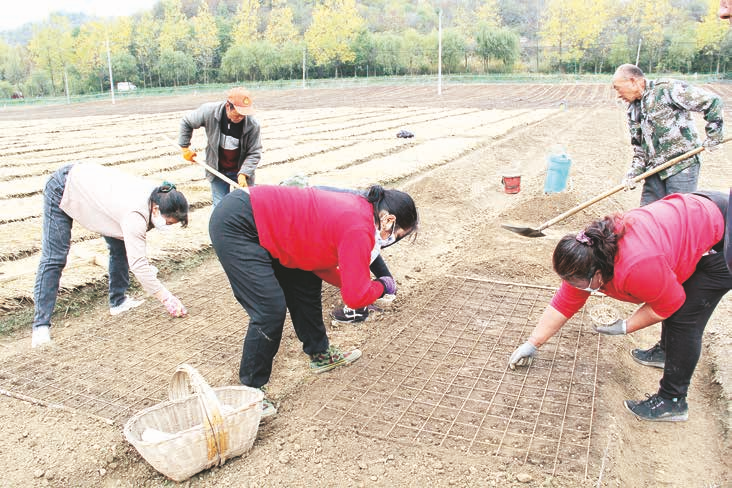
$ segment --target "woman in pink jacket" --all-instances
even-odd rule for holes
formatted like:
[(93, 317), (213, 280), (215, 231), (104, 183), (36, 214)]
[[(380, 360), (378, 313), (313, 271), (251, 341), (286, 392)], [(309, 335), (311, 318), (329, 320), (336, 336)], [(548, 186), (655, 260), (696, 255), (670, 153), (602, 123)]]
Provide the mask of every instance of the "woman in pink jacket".
[(139, 305), (143, 302), (125, 295), (129, 285), (129, 272), (132, 271), (146, 292), (160, 300), (170, 314), (179, 318), (187, 313), (180, 300), (167, 290), (157, 278), (157, 271), (148, 261), (146, 255), (146, 233), (153, 228), (165, 230), (177, 222), (186, 227), (188, 220), (188, 204), (184, 196), (170, 183), (159, 184), (110, 168), (93, 164), (79, 163), (62, 167), (49, 178), (44, 190), (44, 203), (41, 258), (39, 263), (34, 290), (35, 312), (33, 322), (32, 347), (40, 346), (51, 342), (50, 332), (51, 318), (56, 302), (62, 271), (66, 263), (71, 244), (71, 230), (74, 221), (104, 237), (110, 252), (109, 263), (109, 294), (110, 314), (116, 315)]

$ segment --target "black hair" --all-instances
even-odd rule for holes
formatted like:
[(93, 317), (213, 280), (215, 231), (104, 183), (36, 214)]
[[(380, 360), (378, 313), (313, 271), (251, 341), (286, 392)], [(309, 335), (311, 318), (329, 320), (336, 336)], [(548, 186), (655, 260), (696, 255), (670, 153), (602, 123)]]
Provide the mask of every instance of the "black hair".
[(411, 234), (416, 235), (418, 229), (419, 219), (415, 203), (410, 195), (402, 191), (390, 189), (385, 189), (379, 185), (373, 185), (367, 190), (366, 199), (373, 205), (374, 211), (374, 220), (377, 227), (380, 225), (379, 212), (384, 210), (396, 217), (396, 226), (407, 231), (404, 237)]
[(150, 202), (158, 205), (161, 215), (174, 218), (185, 228), (188, 224), (188, 212), (189, 206), (185, 197), (181, 192), (177, 190), (175, 185), (165, 180), (163, 184), (155, 188), (152, 192), (150, 198)]
[(565, 235), (556, 246), (553, 255), (553, 266), (556, 273), (563, 279), (579, 278), (590, 279), (596, 271), (600, 270), (602, 278), (605, 283), (609, 282), (614, 276), (614, 264), (619, 242), (625, 232), (628, 223), (624, 221), (621, 214), (614, 214), (592, 222), (580, 233)]

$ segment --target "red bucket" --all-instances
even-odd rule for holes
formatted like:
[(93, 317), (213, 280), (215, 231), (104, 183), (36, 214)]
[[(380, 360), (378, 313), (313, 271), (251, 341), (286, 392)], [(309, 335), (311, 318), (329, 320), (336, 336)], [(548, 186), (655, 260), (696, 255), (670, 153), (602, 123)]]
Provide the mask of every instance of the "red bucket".
[(501, 182), (504, 187), (505, 193), (510, 194), (514, 194), (520, 192), (520, 188), (521, 176), (519, 175), (515, 175), (513, 176), (502, 176)]

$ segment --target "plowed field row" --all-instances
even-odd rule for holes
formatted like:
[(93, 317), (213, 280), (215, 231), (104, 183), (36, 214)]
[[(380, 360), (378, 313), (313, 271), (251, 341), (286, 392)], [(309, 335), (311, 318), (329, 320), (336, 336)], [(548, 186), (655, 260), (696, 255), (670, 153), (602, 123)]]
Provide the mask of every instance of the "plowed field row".
[[(275, 184), (295, 174), (308, 175), (311, 183), (360, 188), (377, 182), (386, 183), (411, 178), (483, 148), (531, 125), (559, 120), (564, 128), (577, 116), (565, 110), (567, 106), (605, 104), (614, 97), (606, 85), (534, 85), (448, 86), (437, 104), (432, 93), (412, 87), (379, 87), (353, 92), (332, 90), (332, 105), (325, 110), (308, 101), (312, 97), (323, 100), (323, 90), (277, 92), (277, 96), (258, 98), (260, 109), (257, 117), (262, 127), (263, 157), (257, 172), (258, 184)], [(39, 249), (43, 186), (49, 174), (65, 163), (79, 161), (108, 165), (155, 180), (174, 180), (186, 194), (193, 208), (190, 226), (163, 241), (152, 231), (149, 240), (151, 258), (162, 258), (188, 252), (209, 244), (206, 225), (211, 196), (201, 168), (182, 161), (175, 147), (180, 119), (187, 109), (164, 113), (135, 113), (127, 115), (88, 115), (20, 122), (0, 122), (0, 151), (5, 155), (0, 165), (0, 277), (24, 274), (22, 278), (5, 283), (0, 299), (6, 304), (30, 298)], [(106, 254), (104, 240), (78, 227), (73, 234), (72, 255)], [(103, 277), (105, 271), (97, 266), (69, 270), (66, 288)], [(195, 132), (192, 142), (202, 160), (206, 141), (203, 129)], [(416, 135), (411, 140), (394, 137), (399, 129), (408, 129)], [(286, 110), (290, 106), (307, 108)]]

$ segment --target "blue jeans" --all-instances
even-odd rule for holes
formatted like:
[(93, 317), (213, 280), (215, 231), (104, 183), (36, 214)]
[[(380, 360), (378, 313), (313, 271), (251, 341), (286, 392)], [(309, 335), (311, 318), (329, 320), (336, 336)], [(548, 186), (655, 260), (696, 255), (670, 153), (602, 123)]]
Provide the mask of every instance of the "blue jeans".
[(695, 164), (678, 173), (662, 180), (658, 174), (652, 175), (645, 179), (642, 191), (640, 206), (644, 206), (674, 193), (691, 193), (697, 190), (697, 186), (700, 169), (700, 164)]
[(33, 327), (44, 325), (50, 326), (51, 316), (56, 303), (62, 270), (66, 264), (71, 242), (71, 232), (73, 220), (64, 212), (59, 207), (65, 186), (68, 173), (72, 166), (68, 165), (56, 171), (49, 179), (44, 190), (44, 206), (42, 230), (42, 249), (34, 289), (34, 312)]
[[(68, 173), (73, 165), (67, 165), (56, 171), (49, 179), (44, 190), (44, 207), (42, 231), (42, 249), (34, 289), (34, 312), (33, 327), (44, 325), (50, 326), (52, 314), (56, 303), (62, 271), (66, 265), (71, 243), (71, 231), (74, 220), (59, 208)], [(124, 241), (117, 239), (105, 237), (110, 252), (109, 269), (109, 294), (110, 306), (115, 306), (122, 303), (129, 285), (129, 271)]]
[[(231, 186), (220, 178), (214, 175), (214, 177), (211, 182), (212, 198), (213, 206), (216, 207), (227, 194), (231, 192)], [(237, 172), (233, 173), (222, 173), (233, 181), (237, 181)]]
[(109, 302), (111, 308), (122, 304), (125, 299), (125, 294), (129, 287), (129, 266), (124, 241), (119, 239), (104, 236), (105, 241), (106, 239), (108, 249), (110, 253), (109, 258)]

